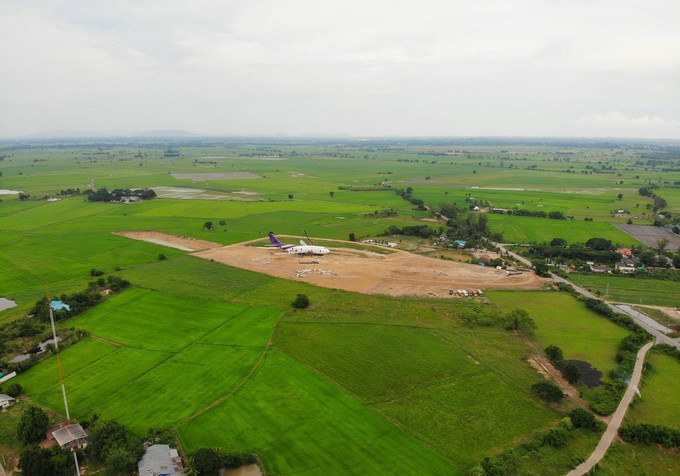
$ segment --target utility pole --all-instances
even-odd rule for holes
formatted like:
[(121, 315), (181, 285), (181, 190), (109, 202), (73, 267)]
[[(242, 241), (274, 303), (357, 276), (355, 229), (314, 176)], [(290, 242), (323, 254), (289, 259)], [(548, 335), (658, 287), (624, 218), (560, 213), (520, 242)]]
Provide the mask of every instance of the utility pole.
[[(46, 285), (46, 291), (51, 325), (56, 353), (60, 381), (64, 405), (68, 424), (70, 424), (70, 416), (62, 368), (57, 337), (52, 305), (47, 288), (47, 283)], [(80, 476), (80, 470), (76, 452), (72, 448), (72, 453), (75, 464), (77, 476)]]

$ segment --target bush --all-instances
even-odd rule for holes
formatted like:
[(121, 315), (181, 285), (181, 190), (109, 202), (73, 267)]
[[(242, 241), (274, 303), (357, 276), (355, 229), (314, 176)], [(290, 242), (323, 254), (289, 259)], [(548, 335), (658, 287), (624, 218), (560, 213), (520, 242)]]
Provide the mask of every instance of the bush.
[(11, 383), (7, 388), (7, 392), (6, 390), (7, 395), (11, 396), (12, 397), (17, 397), (21, 394), (22, 390), (22, 386), (20, 384), (16, 383)]
[(569, 362), (564, 365), (562, 370), (563, 376), (567, 379), (570, 384), (575, 384), (580, 378), (580, 372), (576, 366), (573, 362)]
[(619, 430), (620, 436), (626, 441), (635, 443), (652, 444), (660, 444), (667, 448), (676, 448), (680, 446), (680, 430), (659, 425), (647, 424), (640, 424), (624, 425)]
[(594, 415), (590, 412), (584, 409), (580, 408), (576, 408), (570, 411), (569, 416), (575, 428), (582, 428), (589, 429), (593, 430), (597, 428), (597, 421)]
[(564, 397), (562, 390), (557, 386), (549, 382), (544, 381), (534, 384), (531, 388), (533, 393), (542, 399), (551, 402), (557, 402), (561, 401)]
[(544, 351), (546, 355), (553, 364), (554, 366), (559, 368), (562, 364), (564, 359), (563, 356), (563, 351), (557, 346), (553, 345), (549, 345)]
[(548, 430), (544, 436), (544, 442), (545, 444), (554, 448), (560, 448), (565, 446), (567, 442), (568, 434), (567, 430), (563, 428), (553, 428)]
[(297, 298), (293, 301), (292, 306), (297, 309), (303, 309), (309, 307), (310, 303), (310, 301), (308, 297), (304, 294), (297, 294)]

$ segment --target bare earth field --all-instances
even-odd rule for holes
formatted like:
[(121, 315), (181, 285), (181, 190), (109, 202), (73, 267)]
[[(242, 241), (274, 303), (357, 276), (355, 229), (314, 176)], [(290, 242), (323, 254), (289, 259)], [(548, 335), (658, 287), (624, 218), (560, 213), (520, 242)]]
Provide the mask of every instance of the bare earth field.
[(219, 247), (221, 244), (196, 239), (188, 237), (184, 237), (152, 231), (138, 231), (136, 232), (119, 232), (113, 233), (121, 236), (162, 245), (185, 251), (196, 251)]
[(680, 237), (660, 227), (648, 225), (632, 225), (616, 223), (613, 225), (634, 238), (648, 246), (656, 249), (658, 241), (665, 238), (668, 242), (667, 250), (676, 251), (680, 250)]
[(237, 244), (194, 253), (195, 256), (229, 265), (286, 279), (302, 281), (324, 287), (370, 294), (382, 294), (395, 296), (412, 295), (431, 297), (449, 297), (449, 289), (485, 289), (490, 288), (537, 289), (542, 287), (546, 281), (530, 272), (508, 277), (505, 271), (420, 256), (399, 250), (387, 255), (344, 248), (331, 248), (331, 254), (320, 257), (296, 256), (272, 249)]

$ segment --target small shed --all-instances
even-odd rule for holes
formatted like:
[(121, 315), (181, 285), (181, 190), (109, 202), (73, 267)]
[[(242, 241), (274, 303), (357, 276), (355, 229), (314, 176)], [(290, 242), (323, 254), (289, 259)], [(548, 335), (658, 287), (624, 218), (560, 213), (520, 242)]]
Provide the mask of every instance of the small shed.
[(142, 459), (138, 463), (139, 476), (179, 476), (183, 474), (183, 467), (181, 459), (176, 449), (172, 448), (169, 445), (158, 444), (148, 447)]
[(77, 424), (71, 424), (61, 425), (59, 428), (52, 431), (48, 431), (48, 439), (54, 439), (61, 448), (71, 449), (83, 447), (85, 445), (88, 435), (81, 425), (76, 423)]
[(17, 402), (15, 398), (10, 396), (6, 394), (0, 394), (0, 409), (4, 410)]

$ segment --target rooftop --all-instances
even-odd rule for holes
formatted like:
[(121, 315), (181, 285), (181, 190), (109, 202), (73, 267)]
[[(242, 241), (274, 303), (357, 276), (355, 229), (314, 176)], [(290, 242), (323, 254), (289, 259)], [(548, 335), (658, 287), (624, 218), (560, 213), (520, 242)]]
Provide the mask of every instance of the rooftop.
[(87, 438), (87, 434), (80, 424), (71, 424), (56, 430), (52, 433), (54, 438), (61, 447), (79, 439)]

